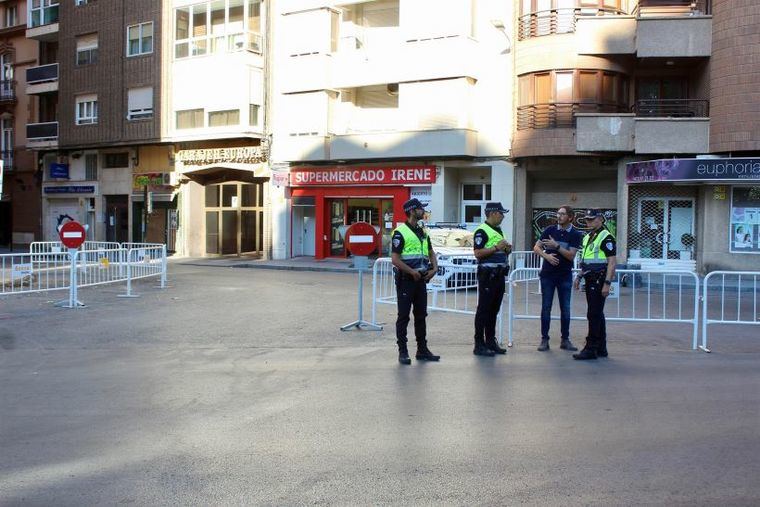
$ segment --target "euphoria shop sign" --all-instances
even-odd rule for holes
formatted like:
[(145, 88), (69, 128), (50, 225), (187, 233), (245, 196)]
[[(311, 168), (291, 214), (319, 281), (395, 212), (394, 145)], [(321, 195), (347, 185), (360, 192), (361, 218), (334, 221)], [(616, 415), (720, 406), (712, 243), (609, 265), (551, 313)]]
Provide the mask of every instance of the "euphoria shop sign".
[(626, 174), (627, 183), (640, 183), (664, 181), (760, 181), (760, 158), (716, 158), (712, 159), (665, 159), (642, 162), (627, 163)]
[(294, 187), (317, 186), (353, 186), (388, 185), (431, 184), (435, 182), (436, 176), (436, 168), (433, 164), (423, 166), (383, 167), (335, 167), (322, 169), (308, 168), (293, 168), (290, 172), (290, 186)]

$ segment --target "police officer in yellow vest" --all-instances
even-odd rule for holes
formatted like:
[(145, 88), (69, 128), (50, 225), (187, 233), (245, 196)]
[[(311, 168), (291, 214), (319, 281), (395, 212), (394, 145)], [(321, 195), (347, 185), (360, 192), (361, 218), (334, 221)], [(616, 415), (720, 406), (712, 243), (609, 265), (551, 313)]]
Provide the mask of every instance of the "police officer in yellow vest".
[(511, 251), (511, 246), (505, 239), (500, 226), (507, 211), (499, 202), (488, 202), (485, 207), (486, 221), (476, 229), (473, 240), (474, 244), (474, 254), (478, 262), (477, 276), (478, 280), (478, 302), (475, 319), (474, 354), (481, 356), (492, 356), (506, 353), (506, 349), (500, 347), (496, 339), (496, 322), (505, 291), (505, 277), (508, 273), (508, 256)]
[(407, 221), (395, 229), (392, 234), (391, 257), (394, 271), (397, 294), (398, 317), (396, 323), (396, 334), (399, 353), (399, 362), (406, 365), (411, 363), (407, 347), (407, 329), (410, 318), (410, 311), (413, 307), (415, 337), (417, 342), (416, 360), (421, 361), (437, 361), (441, 358), (428, 350), (426, 336), (427, 296), (426, 285), (437, 272), (437, 262), (429, 237), (419, 223), (424, 215), (424, 204), (414, 197), (404, 203), (403, 207), (407, 217)]
[(592, 209), (585, 214), (586, 223), (592, 231), (583, 238), (581, 254), (581, 273), (575, 281), (575, 288), (579, 288), (580, 276), (584, 279), (587, 304), (588, 334), (585, 347), (578, 353), (573, 355), (574, 359), (581, 360), (590, 360), (608, 356), (606, 342), (606, 325), (603, 311), (606, 299), (609, 294), (612, 281), (615, 275), (616, 261), (616, 242), (614, 237), (604, 226), (604, 215), (600, 210)]

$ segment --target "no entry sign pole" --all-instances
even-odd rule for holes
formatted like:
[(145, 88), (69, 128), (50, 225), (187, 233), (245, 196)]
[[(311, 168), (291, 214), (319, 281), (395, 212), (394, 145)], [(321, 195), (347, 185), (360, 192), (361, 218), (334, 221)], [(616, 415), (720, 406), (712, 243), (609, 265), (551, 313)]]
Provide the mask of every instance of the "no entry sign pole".
[(369, 268), (369, 262), (368, 255), (375, 250), (377, 243), (377, 234), (373, 226), (364, 222), (358, 222), (350, 226), (346, 234), (346, 245), (348, 250), (354, 257), (354, 266), (357, 270), (359, 279), (358, 290), (358, 319), (341, 327), (341, 331), (346, 331), (352, 329), (379, 331), (383, 329), (381, 326), (363, 320), (363, 272)]
[(62, 243), (67, 247), (70, 259), (69, 294), (68, 301), (64, 300), (56, 303), (56, 306), (67, 308), (78, 308), (87, 306), (78, 300), (78, 292), (77, 288), (78, 282), (78, 276), (76, 263), (79, 251), (78, 250), (85, 240), (85, 228), (77, 222), (73, 221), (69, 221), (62, 226), (59, 231), (59, 235)]

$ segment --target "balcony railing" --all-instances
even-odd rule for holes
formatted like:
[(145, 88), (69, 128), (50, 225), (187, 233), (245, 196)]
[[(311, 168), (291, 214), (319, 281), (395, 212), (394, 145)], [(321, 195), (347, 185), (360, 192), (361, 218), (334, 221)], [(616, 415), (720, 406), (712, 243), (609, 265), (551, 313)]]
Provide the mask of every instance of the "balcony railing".
[(631, 14), (638, 17), (663, 16), (681, 16), (710, 15), (712, 12), (712, 0), (640, 0)]
[(663, 117), (686, 118), (705, 118), (709, 117), (709, 101), (698, 99), (640, 99), (633, 105), (632, 110), (638, 117)]
[(30, 68), (26, 70), (26, 78), (27, 84), (36, 84), (58, 80), (58, 74), (59, 72), (58, 63), (54, 63)]
[(8, 172), (12, 171), (13, 167), (13, 150), (0, 150), (0, 156), (2, 159), (4, 171)]
[(517, 109), (517, 130), (532, 129), (561, 128), (574, 128), (576, 124), (575, 113), (620, 113), (627, 112), (628, 108), (619, 104), (575, 103), (549, 103), (520, 106)]
[(58, 121), (54, 122), (50, 122), (29, 124), (26, 125), (27, 140), (31, 141), (53, 141), (58, 139)]
[(595, 8), (562, 8), (540, 11), (535, 12), (523, 15), (519, 18), (518, 35), (518, 40), (523, 40), (534, 37), (557, 34), (574, 33), (576, 29), (576, 22), (579, 17), (590, 17), (603, 16), (626, 15), (625, 11), (615, 8)]
[(16, 102), (15, 89), (15, 81), (9, 80), (2, 80), (0, 83), (0, 102)]

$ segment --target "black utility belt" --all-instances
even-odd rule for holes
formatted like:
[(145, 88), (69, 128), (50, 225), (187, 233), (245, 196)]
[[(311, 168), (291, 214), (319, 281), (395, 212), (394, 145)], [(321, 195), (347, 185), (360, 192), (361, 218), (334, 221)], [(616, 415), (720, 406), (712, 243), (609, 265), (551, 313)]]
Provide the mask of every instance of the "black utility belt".
[(605, 270), (595, 271), (590, 271), (583, 273), (583, 277), (587, 279), (587, 280), (598, 281), (604, 278), (606, 278), (606, 268)]
[[(415, 280), (413, 276), (405, 272), (403, 272), (394, 268), (394, 273), (396, 278), (400, 280), (411, 280), (409, 281)], [(424, 271), (415, 270), (423, 277), (424, 277), (428, 274), (430, 270), (429, 269)]]
[(486, 266), (478, 265), (477, 272), (478, 270), (478, 274), (481, 274), (495, 276), (505, 276), (509, 271), (509, 266)]

